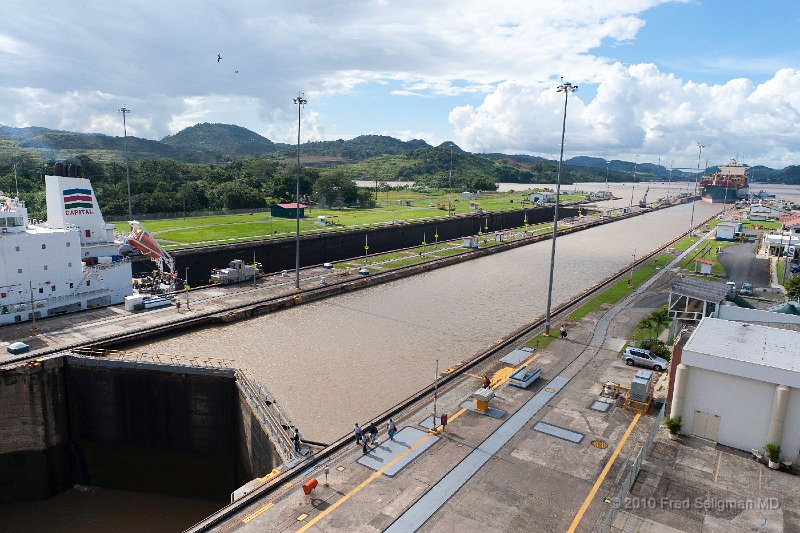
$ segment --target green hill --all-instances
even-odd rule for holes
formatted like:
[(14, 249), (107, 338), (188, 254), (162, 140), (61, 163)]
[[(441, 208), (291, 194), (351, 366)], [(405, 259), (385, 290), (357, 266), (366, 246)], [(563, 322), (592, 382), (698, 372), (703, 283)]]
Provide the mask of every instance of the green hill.
[(225, 159), (247, 157), (260, 157), (266, 155), (274, 154), (287, 145), (277, 145), (268, 139), (248, 129), (234, 125), (211, 123), (200, 123), (184, 129), (174, 135), (164, 137), (160, 142), (165, 145), (186, 153), (211, 154)]

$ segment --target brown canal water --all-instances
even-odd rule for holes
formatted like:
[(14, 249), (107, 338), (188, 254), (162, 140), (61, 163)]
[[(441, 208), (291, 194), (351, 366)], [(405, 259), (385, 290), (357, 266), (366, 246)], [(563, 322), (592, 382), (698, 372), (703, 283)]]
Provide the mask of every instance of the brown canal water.
[[(331, 442), (349, 431), (355, 421), (364, 422), (432, 382), (438, 361), (440, 370), (483, 350), (499, 338), (545, 313), (550, 240), (248, 321), (198, 331), (130, 349), (136, 351), (218, 357), (236, 360), (272, 392), (309, 439)], [(187, 528), (225, 504), (91, 487), (78, 487), (48, 500), (0, 506), (4, 519), (2, 531), (41, 531), (64, 532), (93, 531), (178, 531)], [(691, 206), (686, 204), (558, 238), (553, 303), (565, 301), (632, 261), (634, 253), (640, 256), (688, 229)], [(696, 203), (695, 220), (704, 219), (719, 211), (719, 205)], [(631, 196), (613, 202), (613, 207), (626, 205)], [(627, 188), (620, 186), (615, 192), (620, 197)]]
[[(545, 241), (311, 304), (233, 324), (201, 330), (135, 347), (128, 350), (194, 356), (208, 356), (235, 360), (271, 391), (307, 438), (328, 443), (346, 434), (355, 422), (365, 422), (433, 381), (437, 362), (441, 370), (486, 349), (498, 339), (545, 313), (551, 241)], [(691, 205), (681, 205), (558, 238), (553, 298), (554, 305), (565, 301), (641, 256), (688, 229)], [(721, 210), (721, 206), (697, 202), (694, 221), (702, 220)]]

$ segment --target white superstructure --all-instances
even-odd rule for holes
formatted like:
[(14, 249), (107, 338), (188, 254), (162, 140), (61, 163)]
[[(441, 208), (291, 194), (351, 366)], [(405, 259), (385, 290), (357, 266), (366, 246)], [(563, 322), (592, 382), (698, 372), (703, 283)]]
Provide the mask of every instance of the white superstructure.
[[(122, 303), (127, 295), (132, 294), (132, 274), (130, 262), (120, 256), (119, 250), (123, 242), (115, 240), (114, 226), (104, 221), (91, 185), (87, 178), (56, 175), (45, 177), (48, 221), (44, 223), (29, 219), (25, 204), (18, 199), (0, 194), (0, 325), (31, 320), (33, 308), (38, 318), (57, 314)], [(55, 174), (63, 174), (63, 165), (57, 163)], [(80, 169), (70, 166), (73, 174), (80, 175)]]

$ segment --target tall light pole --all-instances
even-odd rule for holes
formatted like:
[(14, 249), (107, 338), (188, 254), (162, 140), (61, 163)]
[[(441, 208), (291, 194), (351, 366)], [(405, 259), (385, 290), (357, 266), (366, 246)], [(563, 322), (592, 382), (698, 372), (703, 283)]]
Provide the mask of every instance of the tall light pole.
[(700, 173), (700, 165), (702, 150), (705, 146), (699, 143), (697, 145), (699, 149), (698, 162), (697, 168), (698, 172), (696, 176), (694, 193), (693, 194), (691, 215), (689, 232), (691, 233), (693, 229), (693, 224), (697, 191), (697, 185)]
[(633, 198), (635, 190), (636, 177), (638, 162), (639, 155), (636, 155), (633, 174), (633, 181), (631, 197), (630, 203), (630, 207), (632, 208), (633, 202)]
[(453, 150), (451, 145), (450, 154), (449, 174), (448, 185), (448, 217), (452, 216), (451, 215), (452, 205), (451, 201), (452, 187), (452, 170)]
[(300, 204), (299, 200), (300, 190), (301, 166), (300, 161), (300, 142), (301, 110), (307, 101), (304, 97), (304, 93), (301, 92), (298, 97), (293, 99), (293, 103), (298, 105), (298, 125), (297, 148), (297, 171), (296, 196), (296, 267), (295, 286), (298, 290), (300, 287), (300, 216), (299, 214)]
[(609, 174), (610, 161), (606, 159), (606, 153), (604, 150), (604, 157), (606, 164), (607, 167), (606, 172), (605, 187), (606, 185), (606, 194), (609, 195), (609, 186), (608, 182)]
[(126, 167), (127, 183), (128, 205), (128, 212), (129, 220), (132, 219), (131, 194), (131, 188), (129, 166), (129, 162), (127, 142), (126, 119), (126, 115), (130, 113), (130, 109), (123, 107), (117, 111), (123, 114), (124, 142), (125, 159)]
[(554, 266), (557, 234), (558, 228), (558, 207), (560, 199), (561, 174), (562, 170), (565, 134), (566, 117), (568, 98), (569, 93), (577, 91), (578, 85), (573, 85), (569, 82), (563, 82), (557, 87), (557, 92), (564, 92), (565, 97), (560, 154), (557, 178), (557, 185), (554, 212), (554, 219), (551, 250), (549, 278), (546, 313), (545, 326), (545, 334), (549, 334), (551, 323), (551, 313), (552, 293), (554, 274)]
[(674, 160), (670, 161), (669, 180), (668, 182), (667, 199), (669, 202), (670, 198), (669, 194), (670, 192), (672, 175), (674, 164)]

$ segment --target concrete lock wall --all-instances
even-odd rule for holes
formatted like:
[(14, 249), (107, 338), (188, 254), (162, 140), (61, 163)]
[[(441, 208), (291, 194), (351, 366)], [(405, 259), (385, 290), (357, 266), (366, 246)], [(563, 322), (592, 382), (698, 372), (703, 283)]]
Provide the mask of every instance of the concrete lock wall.
[(236, 410), (236, 436), (238, 443), (238, 451), (236, 465), (237, 485), (234, 489), (257, 477), (262, 477), (270, 473), (273, 468), (282, 463), (282, 459), (276, 450), (274, 445), (262, 428), (258, 417), (249, 406), (240, 389), (238, 395), (238, 404), (242, 407)]
[(69, 358), (62, 355), (44, 359), (41, 363), (15, 366), (0, 373), (0, 501), (20, 501), (46, 498), (80, 484), (177, 496), (228, 501), (231, 491), (257, 476), (264, 475), (281, 462), (268, 437), (259, 425), (247, 403), (241, 399), (234, 376), (181, 373), (180, 367), (161, 370), (142, 370), (90, 365), (91, 359)]
[(64, 374), (64, 358), (56, 358), (17, 367), (12, 371), (0, 371), (0, 502), (20, 501), (42, 499), (73, 487), (69, 448), (69, 434)]
[[(420, 245), (424, 237), (427, 243), (433, 243), (437, 232), (441, 241), (474, 235), (488, 227), (488, 232), (523, 226), (526, 217), (530, 225), (553, 221), (553, 207), (547, 207), (478, 215), (463, 215), (429, 221), (397, 223), (378, 227), (301, 235), (301, 266), (307, 266), (359, 257), (364, 254), (365, 236), (368, 240), (370, 254), (381, 253), (393, 250)], [(256, 261), (261, 262), (266, 272), (276, 272), (286, 269), (295, 269), (295, 241), (292, 236), (278, 239), (174, 251), (177, 272), (182, 275), (189, 267), (189, 280), (192, 285), (207, 283), (212, 269), (227, 266), (228, 262), (236, 258), (252, 261), (255, 252)], [(560, 207), (559, 219), (573, 217), (578, 214), (578, 207)], [(137, 262), (134, 266), (135, 272), (145, 272), (154, 269), (153, 262)]]

